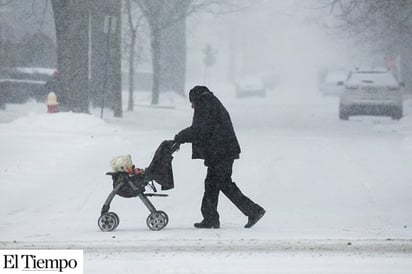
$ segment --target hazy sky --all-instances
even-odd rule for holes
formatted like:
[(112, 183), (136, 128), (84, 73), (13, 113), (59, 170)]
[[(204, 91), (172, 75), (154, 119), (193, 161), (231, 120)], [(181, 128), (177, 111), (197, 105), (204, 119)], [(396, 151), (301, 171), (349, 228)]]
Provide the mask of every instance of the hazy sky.
[[(211, 44), (217, 51), (217, 62), (213, 70), (213, 77), (220, 81), (228, 81), (230, 74), (240, 77), (245, 74), (252, 74), (264, 71), (272, 71), (280, 75), (288, 81), (305, 82), (314, 80), (317, 72), (321, 67), (338, 65), (355, 66), (354, 60), (360, 60), (358, 52), (349, 42), (330, 35), (312, 20), (314, 12), (321, 14), (320, 10), (308, 9), (308, 5), (314, 1), (294, 0), (260, 0), (262, 1), (251, 1), (256, 5), (242, 12), (222, 15), (216, 15), (197, 13), (191, 16), (187, 22), (187, 45), (188, 49), (187, 68), (187, 80), (197, 82), (203, 78), (204, 69), (203, 58), (203, 50), (207, 43)], [(18, 29), (18, 34), (22, 35), (27, 31), (34, 31), (41, 28), (52, 36), (54, 35), (54, 29), (51, 11), (46, 13), (47, 19), (42, 21), (43, 10), (41, 5), (35, 5), (36, 13), (30, 12), (32, 7), (26, 7), (26, 12), (20, 1), (15, 1), (15, 5), (19, 5), (23, 7), (20, 13), (7, 18), (7, 22), (13, 22)], [(151, 68), (150, 65), (141, 64), (139, 68)], [(27, 24), (28, 20), (36, 22), (35, 24)]]
[(292, 0), (288, 1), (262, 1), (263, 4), (243, 12), (223, 16), (205, 15), (198, 15), (188, 20), (188, 46), (190, 55), (188, 59), (189, 67), (193, 66), (193, 70), (199, 66), (202, 56), (195, 53), (200, 53), (207, 42), (218, 50), (218, 61), (215, 68), (219, 77), (226, 77), (232, 67), (237, 75), (252, 74), (261, 71), (273, 70), (290, 80), (306, 81), (316, 79), (316, 73), (321, 67), (339, 65), (351, 65), (353, 60), (350, 53), (353, 52), (349, 42), (328, 34), (327, 31), (310, 20), (312, 11), (303, 7), (298, 2)]

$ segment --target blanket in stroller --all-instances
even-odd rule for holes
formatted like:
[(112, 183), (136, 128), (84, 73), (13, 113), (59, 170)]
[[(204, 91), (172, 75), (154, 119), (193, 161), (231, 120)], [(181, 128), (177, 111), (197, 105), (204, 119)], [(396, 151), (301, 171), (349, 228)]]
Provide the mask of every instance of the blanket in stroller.
[(149, 181), (153, 180), (160, 184), (162, 190), (168, 190), (174, 188), (174, 180), (172, 167), (172, 163), (173, 157), (172, 155), (178, 148), (174, 142), (169, 140), (167, 140), (162, 142), (156, 151), (150, 165), (146, 168), (144, 173), (146, 177)]

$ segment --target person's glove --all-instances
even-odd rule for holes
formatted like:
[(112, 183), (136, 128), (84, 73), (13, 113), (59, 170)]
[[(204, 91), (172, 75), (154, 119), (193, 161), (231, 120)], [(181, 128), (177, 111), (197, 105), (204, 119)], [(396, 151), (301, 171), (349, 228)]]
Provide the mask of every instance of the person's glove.
[(180, 148), (180, 143), (179, 143), (174, 140), (170, 140), (169, 143), (170, 141), (170, 147), (172, 151), (172, 153), (179, 150)]
[(182, 144), (183, 143), (184, 143), (180, 135), (178, 134), (176, 134), (173, 141), (178, 145)]

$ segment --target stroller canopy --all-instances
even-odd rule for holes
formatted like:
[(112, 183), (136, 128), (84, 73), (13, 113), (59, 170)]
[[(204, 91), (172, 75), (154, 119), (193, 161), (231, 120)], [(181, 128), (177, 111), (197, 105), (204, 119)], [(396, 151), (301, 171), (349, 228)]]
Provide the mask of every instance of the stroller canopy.
[(160, 184), (162, 190), (168, 190), (174, 188), (174, 183), (172, 166), (172, 162), (173, 158), (172, 155), (178, 148), (173, 141), (163, 141), (160, 145), (156, 151), (152, 160), (150, 164), (145, 171), (145, 175), (149, 180), (153, 180)]

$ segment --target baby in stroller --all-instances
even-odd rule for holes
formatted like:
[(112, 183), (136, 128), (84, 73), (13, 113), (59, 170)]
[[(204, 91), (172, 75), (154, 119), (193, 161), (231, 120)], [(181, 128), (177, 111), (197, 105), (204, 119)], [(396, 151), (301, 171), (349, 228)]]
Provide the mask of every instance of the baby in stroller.
[[(113, 185), (113, 189), (107, 198), (102, 208), (100, 217), (98, 219), (98, 226), (103, 231), (113, 231), (119, 224), (119, 218), (117, 214), (109, 211), (111, 202), (116, 195), (126, 198), (139, 197), (150, 212), (146, 220), (147, 227), (152, 230), (162, 230), (168, 223), (168, 215), (163, 211), (157, 210), (147, 197), (156, 196), (164, 197), (168, 194), (156, 194), (157, 190), (153, 182), (160, 184), (162, 190), (172, 189), (174, 185), (172, 165), (172, 154), (180, 148), (174, 141), (163, 141), (156, 151), (150, 165), (146, 168), (136, 168), (133, 164), (130, 155), (120, 156), (116, 157), (111, 161), (112, 171), (105, 174), (112, 176)], [(155, 193), (144, 193), (148, 185)]]

